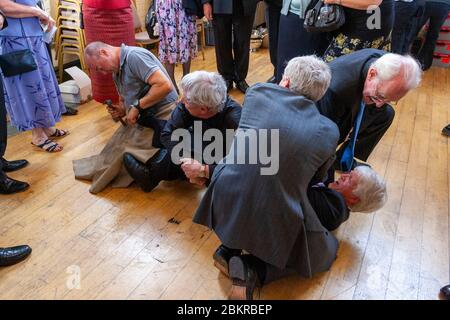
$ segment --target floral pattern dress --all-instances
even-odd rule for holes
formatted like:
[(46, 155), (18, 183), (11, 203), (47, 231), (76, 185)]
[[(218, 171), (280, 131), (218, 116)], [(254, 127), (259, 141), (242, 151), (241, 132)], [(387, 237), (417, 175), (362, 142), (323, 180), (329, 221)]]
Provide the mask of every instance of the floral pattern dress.
[(187, 15), (182, 5), (182, 0), (154, 0), (157, 1), (156, 5), (157, 17), (159, 25), (159, 33), (160, 37), (159, 50), (159, 58), (161, 62), (173, 64), (178, 63), (186, 63), (191, 59), (196, 57), (198, 52), (197, 42), (196, 21), (196, 17), (191, 15)]

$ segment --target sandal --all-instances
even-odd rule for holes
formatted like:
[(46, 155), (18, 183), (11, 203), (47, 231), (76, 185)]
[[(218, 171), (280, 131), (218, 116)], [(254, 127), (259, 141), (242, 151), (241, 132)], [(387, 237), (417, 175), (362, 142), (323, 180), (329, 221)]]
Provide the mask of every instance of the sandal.
[(60, 145), (53, 141), (49, 139), (47, 139), (41, 144), (39, 144), (37, 145), (32, 142), (31, 143), (32, 145), (41, 149), (47, 152), (51, 152), (51, 153), (55, 152), (59, 152), (63, 150), (54, 150)]
[(55, 128), (55, 130), (53, 134), (47, 136), (49, 137), (56, 138), (63, 137), (69, 134), (69, 132), (70, 131), (66, 130)]

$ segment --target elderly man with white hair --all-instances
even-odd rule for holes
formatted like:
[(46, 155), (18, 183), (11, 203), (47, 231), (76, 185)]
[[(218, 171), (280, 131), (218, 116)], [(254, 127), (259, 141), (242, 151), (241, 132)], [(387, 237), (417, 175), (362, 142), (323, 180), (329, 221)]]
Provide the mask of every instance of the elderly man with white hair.
[(338, 151), (335, 167), (343, 171), (349, 171), (357, 165), (355, 158), (366, 161), (373, 150), (391, 124), (395, 114), (394, 109), (387, 103), (399, 100), (420, 84), (422, 71), (419, 64), (412, 57), (389, 53), (374, 49), (365, 49), (337, 58), (329, 64), (332, 75), (331, 84), (324, 96), (317, 102), (319, 111), (338, 125), (340, 133), (339, 144), (344, 142)]
[[(230, 152), (216, 168), (208, 188), (192, 221), (213, 229), (222, 243), (213, 257), (218, 268), (228, 273), (233, 283), (230, 299), (251, 299), (254, 287), (269, 282), (292, 269), (302, 276), (310, 277), (316, 273), (328, 270), (336, 257), (338, 241), (322, 224), (312, 207), (307, 195), (308, 186), (313, 179), (320, 181), (333, 161), (339, 135), (338, 127), (330, 120), (319, 113), (315, 104), (325, 93), (332, 78), (327, 64), (315, 56), (296, 57), (288, 63), (282, 80), (279, 85), (266, 83), (253, 86), (247, 92), (238, 129)], [(259, 153), (279, 153), (278, 171), (268, 174), (261, 170), (268, 165), (263, 161), (253, 162), (249, 160), (244, 163), (238, 161), (246, 158), (253, 146), (250, 133), (255, 131), (258, 138)], [(224, 268), (220, 268), (222, 258), (226, 259)], [(239, 148), (241, 140), (250, 142)], [(224, 249), (228, 251), (226, 255), (222, 255)], [(249, 254), (242, 254), (243, 250)]]
[[(163, 127), (161, 132), (160, 141), (163, 147), (158, 153), (145, 163), (141, 162), (129, 153), (124, 153), (124, 164), (128, 172), (145, 193), (151, 191), (163, 180), (187, 179), (192, 183), (199, 185), (204, 185), (212, 175), (217, 162), (227, 153), (226, 139), (227, 131), (233, 135), (239, 123), (242, 106), (228, 96), (225, 81), (220, 74), (203, 71), (195, 71), (183, 77), (181, 84), (183, 96), (168, 120)], [(217, 159), (209, 159), (203, 156), (203, 152), (212, 142), (207, 139), (203, 139), (205, 132), (211, 129), (218, 130), (219, 135), (223, 138), (219, 144), (217, 152), (223, 155)], [(172, 150), (178, 145), (185, 146), (183, 159)], [(180, 137), (186, 138), (192, 142), (180, 141)], [(195, 139), (202, 139), (196, 142)], [(176, 135), (181, 132), (180, 136)]]

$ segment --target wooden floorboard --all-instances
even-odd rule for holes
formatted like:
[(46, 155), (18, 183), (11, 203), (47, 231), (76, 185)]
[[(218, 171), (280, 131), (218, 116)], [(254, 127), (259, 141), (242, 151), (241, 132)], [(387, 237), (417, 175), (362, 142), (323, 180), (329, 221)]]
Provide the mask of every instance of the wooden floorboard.
[[(125, 189), (107, 189), (96, 195), (89, 193), (89, 183), (73, 179), (72, 160), (94, 155), (103, 147), (119, 125), (111, 121), (104, 106), (94, 101), (80, 106), (78, 116), (64, 117), (60, 127), (69, 129), (72, 133), (59, 141), (65, 146), (62, 153), (50, 154), (31, 148), (29, 132), (9, 137), (6, 157), (10, 159), (26, 158), (31, 162), (27, 168), (11, 174), (14, 178), (29, 181), (32, 187), (26, 192), (8, 196), (0, 196), (0, 244), (5, 247), (28, 242), (33, 248), (33, 253), (25, 262), (0, 270), (0, 299), (226, 299), (231, 285), (230, 281), (213, 266), (212, 254), (220, 243), (216, 235), (204, 227), (192, 223), (191, 219), (204, 191), (183, 182), (164, 182), (150, 193), (144, 193), (135, 186)], [(425, 74), (421, 87), (411, 92), (395, 106), (396, 116), (392, 125), (370, 157), (369, 162), (387, 181), (389, 197), (386, 206), (374, 214), (352, 213), (350, 219), (334, 232), (340, 242), (337, 259), (330, 270), (308, 279), (292, 276), (267, 285), (255, 295), (260, 299), (438, 299), (438, 289), (449, 282), (449, 246), (450, 148), (447, 138), (439, 132), (449, 122), (450, 70), (433, 68)], [(252, 54), (248, 80), (250, 84), (267, 80), (272, 72), (267, 49)], [(208, 47), (205, 60), (198, 58), (193, 61), (192, 70), (216, 70), (214, 50)], [(235, 89), (230, 93), (238, 102), (243, 102), (243, 95)], [(176, 80), (181, 80), (181, 68), (177, 67)], [(77, 287), (77, 274), (81, 281)]]

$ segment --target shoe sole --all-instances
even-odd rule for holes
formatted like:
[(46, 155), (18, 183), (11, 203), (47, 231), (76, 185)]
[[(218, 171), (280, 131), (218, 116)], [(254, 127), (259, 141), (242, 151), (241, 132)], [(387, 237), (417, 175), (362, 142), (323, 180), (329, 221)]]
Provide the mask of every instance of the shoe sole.
[(221, 272), (228, 277), (229, 277), (228, 266), (223, 264), (219, 261), (215, 260), (214, 262), (214, 266)]
[(30, 186), (29, 185), (24, 188), (19, 190), (17, 190), (13, 192), (1, 192), (0, 190), (0, 194), (5, 195), (9, 195), (18, 193), (23, 192), (29, 189)]

